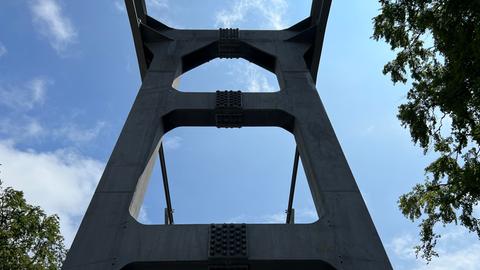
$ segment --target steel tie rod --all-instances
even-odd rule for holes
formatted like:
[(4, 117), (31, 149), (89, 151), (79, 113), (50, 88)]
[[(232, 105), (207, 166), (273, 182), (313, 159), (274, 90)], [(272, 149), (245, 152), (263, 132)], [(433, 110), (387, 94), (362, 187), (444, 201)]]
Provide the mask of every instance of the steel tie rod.
[(161, 143), (160, 146), (159, 151), (159, 155), (162, 174), (164, 190), (165, 194), (167, 208), (166, 209), (166, 218), (165, 223), (168, 224), (174, 224), (173, 211), (172, 207), (170, 194), (168, 180), (166, 168), (165, 158), (164, 154), (163, 143)]
[(293, 203), (297, 176), (299, 160), (299, 154), (298, 147), (296, 147), (295, 151), (295, 155), (293, 168), (292, 175), (290, 191), (289, 197), (288, 206), (286, 213), (287, 213), (286, 222), (288, 224), (293, 223)]

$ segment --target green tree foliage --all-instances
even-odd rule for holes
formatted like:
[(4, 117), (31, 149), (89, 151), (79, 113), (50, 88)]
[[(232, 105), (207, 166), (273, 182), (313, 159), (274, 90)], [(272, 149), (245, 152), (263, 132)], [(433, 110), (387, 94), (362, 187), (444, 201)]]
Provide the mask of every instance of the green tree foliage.
[(3, 188), (0, 181), (0, 269), (3, 270), (52, 270), (59, 269), (64, 259), (66, 252), (63, 242), (63, 238), (59, 231), (59, 219), (56, 215), (48, 216), (38, 207), (27, 204), (22, 193), (11, 188)]
[(426, 153), (432, 149), (440, 156), (425, 169), (426, 178), (424, 182), (415, 186), (412, 191), (399, 197), (399, 206), (403, 214), (413, 221), (420, 220), (420, 245), (416, 247), (417, 253), (429, 261), (437, 254), (434, 248), (439, 235), (437, 225), (460, 224), (480, 236), (480, 219), (474, 215), (474, 207), (478, 205), (480, 198), (480, 44), (480, 0), (379, 0), (381, 7), (380, 14), (374, 18), (374, 40), (384, 39), (396, 54), (396, 58), (384, 66), (383, 74), (389, 74), (394, 83), (408, 83), (411, 87), (407, 95), (407, 101), (399, 107), (398, 117), (404, 127), (409, 129), (413, 142), (420, 145)]

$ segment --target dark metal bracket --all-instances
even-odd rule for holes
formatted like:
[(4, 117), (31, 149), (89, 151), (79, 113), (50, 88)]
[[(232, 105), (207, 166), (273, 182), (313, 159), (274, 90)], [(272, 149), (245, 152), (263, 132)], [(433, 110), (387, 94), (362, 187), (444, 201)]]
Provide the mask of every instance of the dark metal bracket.
[(219, 31), (218, 54), (220, 58), (240, 58), (242, 54), (241, 54), (240, 50), (241, 46), (239, 39), (239, 28), (220, 28)]
[(246, 224), (211, 224), (209, 234), (210, 234), (209, 249), (209, 253), (208, 255), (210, 260), (220, 259), (224, 262), (226, 258), (232, 260), (244, 259), (248, 258), (247, 231)]
[(216, 126), (219, 128), (238, 128), (242, 127), (243, 123), (243, 115), (242, 92), (240, 91), (216, 91), (216, 103), (215, 114)]

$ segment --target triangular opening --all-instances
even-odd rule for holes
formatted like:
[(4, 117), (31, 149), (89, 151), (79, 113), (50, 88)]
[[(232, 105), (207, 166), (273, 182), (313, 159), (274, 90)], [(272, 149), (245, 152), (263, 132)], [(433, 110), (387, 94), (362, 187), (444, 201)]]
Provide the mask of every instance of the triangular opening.
[[(174, 224), (246, 223), (286, 223), (286, 211), (288, 203), (295, 149), (296, 145), (293, 136), (288, 132), (279, 128), (253, 128), (231, 129), (201, 128), (177, 128), (165, 135), (163, 141), (165, 159), (173, 213)], [(161, 167), (158, 160), (154, 167), (138, 221), (144, 224), (165, 224), (165, 216), (166, 202)], [(304, 172), (300, 161), (296, 184), (293, 208), (295, 209), (295, 223), (314, 223), (318, 218)]]
[(173, 87), (179, 91), (188, 92), (214, 92), (218, 90), (239, 90), (243, 92), (278, 92), (280, 88), (276, 75), (263, 68), (243, 59), (221, 59), (217, 58), (185, 73), (175, 80)]

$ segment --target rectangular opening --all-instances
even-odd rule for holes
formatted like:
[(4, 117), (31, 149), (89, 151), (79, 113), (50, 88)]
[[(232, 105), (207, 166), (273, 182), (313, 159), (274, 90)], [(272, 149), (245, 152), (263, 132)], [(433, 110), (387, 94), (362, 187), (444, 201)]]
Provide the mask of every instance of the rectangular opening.
[[(169, 190), (173, 210), (174, 224), (246, 223), (285, 223), (290, 191), (296, 144), (292, 134), (280, 128), (250, 128), (234, 129), (196, 128), (177, 128), (166, 134), (162, 139)], [(164, 224), (168, 214), (161, 167), (157, 157), (138, 221), (144, 224)], [(295, 223), (314, 223), (318, 218), (302, 165), (299, 163), (293, 207), (295, 211)]]

